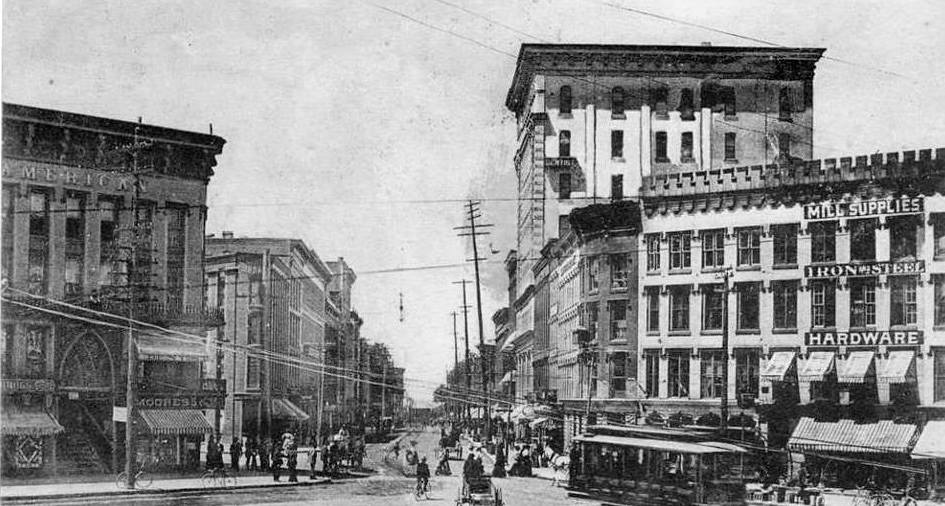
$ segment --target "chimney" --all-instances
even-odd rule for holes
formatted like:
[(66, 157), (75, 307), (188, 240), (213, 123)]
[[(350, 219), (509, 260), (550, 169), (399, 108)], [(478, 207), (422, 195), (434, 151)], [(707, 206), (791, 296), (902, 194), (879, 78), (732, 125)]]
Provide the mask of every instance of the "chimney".
[(222, 231), (222, 238), (225, 239), (233, 239), (233, 232), (231, 231)]

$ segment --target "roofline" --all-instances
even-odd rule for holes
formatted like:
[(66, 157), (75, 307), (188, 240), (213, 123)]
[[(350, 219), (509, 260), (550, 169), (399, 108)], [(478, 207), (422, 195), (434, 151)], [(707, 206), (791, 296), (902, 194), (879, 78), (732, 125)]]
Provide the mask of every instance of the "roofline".
[(827, 48), (805, 47), (764, 47), (742, 46), (686, 45), (632, 45), (610, 44), (557, 44), (523, 43), (520, 47), (515, 70), (505, 103), (508, 109), (516, 112), (515, 99), (526, 76), (524, 71), (527, 53), (560, 53), (580, 51), (608, 54), (647, 55), (647, 56), (668, 55), (704, 56), (709, 55), (721, 56), (762, 57), (766, 56), (779, 59), (806, 60), (816, 64)]

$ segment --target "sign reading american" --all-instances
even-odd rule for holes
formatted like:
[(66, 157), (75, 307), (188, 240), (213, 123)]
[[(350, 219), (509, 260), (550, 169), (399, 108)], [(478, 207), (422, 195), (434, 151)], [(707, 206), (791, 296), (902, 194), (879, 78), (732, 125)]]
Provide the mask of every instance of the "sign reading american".
[(922, 196), (908, 197), (868, 200), (857, 202), (827, 202), (804, 205), (804, 220), (823, 220), (841, 218), (849, 218), (899, 214), (921, 213), (924, 209), (924, 201)]
[[(92, 188), (116, 193), (133, 191), (134, 186), (134, 176), (113, 171), (106, 171), (74, 167), (57, 166), (52, 164), (32, 163), (16, 160), (4, 160), (2, 167), (2, 177), (6, 180), (24, 181), (31, 182), (36, 181), (49, 183)], [(138, 185), (142, 192), (147, 192), (148, 178), (139, 178)]]
[(809, 332), (805, 333), (805, 346), (869, 346), (892, 345), (923, 345), (923, 332), (918, 330), (870, 330), (868, 331), (851, 331), (843, 332), (831, 331)]
[(826, 278), (868, 276), (903, 274), (919, 274), (925, 272), (925, 261), (897, 262), (868, 262), (852, 264), (820, 265), (807, 265), (804, 270), (805, 278)]

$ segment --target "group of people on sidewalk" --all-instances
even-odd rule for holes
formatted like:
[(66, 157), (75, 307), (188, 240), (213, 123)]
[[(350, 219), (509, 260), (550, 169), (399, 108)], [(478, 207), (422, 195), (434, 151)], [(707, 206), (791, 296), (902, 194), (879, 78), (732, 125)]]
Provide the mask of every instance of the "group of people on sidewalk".
[[(245, 451), (246, 463), (246, 469), (250, 471), (271, 471), (275, 482), (280, 480), (282, 466), (284, 462), (288, 470), (290, 482), (297, 482), (298, 447), (295, 436), (290, 433), (286, 433), (274, 444), (271, 438), (266, 438), (260, 443), (254, 438), (249, 438), (244, 446), (238, 438), (234, 437), (229, 447), (230, 461), (230, 469), (235, 472), (239, 472), (241, 459)], [(217, 469), (224, 468), (224, 447), (222, 442), (211, 436), (207, 444), (206, 465), (207, 469)]]

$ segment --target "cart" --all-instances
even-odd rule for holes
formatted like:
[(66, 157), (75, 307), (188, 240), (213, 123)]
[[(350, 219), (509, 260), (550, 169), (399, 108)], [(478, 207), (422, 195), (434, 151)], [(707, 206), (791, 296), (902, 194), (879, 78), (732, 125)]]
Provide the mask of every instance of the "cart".
[(463, 485), (458, 491), (456, 502), (456, 506), (470, 505), (497, 506), (503, 506), (502, 491), (493, 484), (490, 477), (487, 476), (466, 482)]

